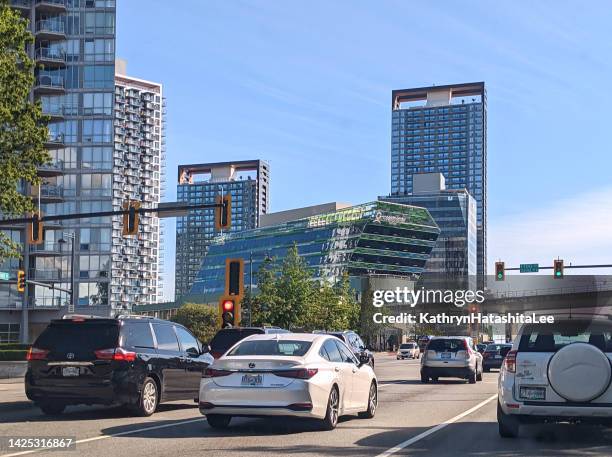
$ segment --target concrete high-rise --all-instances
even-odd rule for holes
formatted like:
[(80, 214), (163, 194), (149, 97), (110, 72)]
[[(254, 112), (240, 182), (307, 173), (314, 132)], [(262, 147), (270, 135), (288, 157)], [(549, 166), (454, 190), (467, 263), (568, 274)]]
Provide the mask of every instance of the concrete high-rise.
[(435, 86), (392, 91), (392, 126), (391, 197), (413, 195), (413, 176), (422, 173), (438, 172), (445, 176), (447, 189), (452, 190), (466, 189), (476, 200), (477, 242), (477, 276), (483, 280), (486, 273), (487, 233), (487, 144), (486, 140), (487, 120), (486, 90), (484, 82)]
[[(229, 193), (232, 197), (231, 214), (232, 225), (230, 231), (235, 232), (258, 227), (260, 215), (268, 212), (269, 204), (270, 169), (267, 162), (260, 160), (182, 165), (178, 167), (177, 201), (192, 204), (214, 204), (216, 196)], [(176, 238), (175, 293), (177, 299), (188, 293), (198, 272), (207, 249), (212, 239), (218, 235), (214, 225), (214, 209), (192, 210), (188, 216), (177, 218)]]
[[(118, 60), (115, 81), (115, 104), (113, 170), (113, 209), (118, 211), (126, 200), (140, 201), (142, 208), (157, 207), (160, 201), (164, 177), (165, 147), (165, 101), (161, 84), (127, 76), (124, 61)], [(155, 303), (162, 297), (162, 272), (163, 244), (160, 221), (155, 212), (140, 216), (138, 236), (122, 236), (122, 217), (113, 217), (112, 236), (111, 279), (109, 301), (113, 309), (125, 308), (130, 309), (134, 306)]]
[[(35, 41), (28, 51), (37, 64), (32, 98), (41, 102), (44, 113), (50, 116), (49, 137), (46, 144), (53, 162), (40, 168), (41, 187), (25, 186), (22, 191), (33, 197), (45, 215), (112, 210), (113, 148), (113, 104), (115, 65), (115, 0), (47, 0), (11, 0), (10, 5), (27, 19)], [(67, 237), (74, 234), (76, 288), (75, 293), (76, 305), (96, 314), (110, 314), (110, 304), (108, 298), (111, 267), (111, 218), (98, 218), (87, 220), (71, 220), (45, 224), (44, 244), (24, 245), (22, 262), (29, 279), (53, 284), (70, 290), (71, 241)], [(6, 339), (14, 340), (17, 333), (29, 340), (44, 328), (48, 320), (63, 313), (69, 300), (67, 294), (61, 290), (29, 285), (25, 294), (18, 293), (15, 284), (2, 284), (0, 288), (0, 322), (7, 326)], [(2, 227), (13, 240), (23, 244), (25, 240), (23, 228)], [(2, 266), (4, 271), (16, 271), (19, 261), (13, 259)], [(29, 312), (21, 312), (26, 306)]]

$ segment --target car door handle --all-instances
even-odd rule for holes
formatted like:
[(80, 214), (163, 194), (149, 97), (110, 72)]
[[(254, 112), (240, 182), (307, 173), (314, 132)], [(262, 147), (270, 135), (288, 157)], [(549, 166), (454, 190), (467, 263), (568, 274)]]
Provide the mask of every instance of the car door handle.
[(334, 370), (337, 372), (338, 372), (342, 369), (340, 367), (336, 366), (335, 368), (334, 366)]

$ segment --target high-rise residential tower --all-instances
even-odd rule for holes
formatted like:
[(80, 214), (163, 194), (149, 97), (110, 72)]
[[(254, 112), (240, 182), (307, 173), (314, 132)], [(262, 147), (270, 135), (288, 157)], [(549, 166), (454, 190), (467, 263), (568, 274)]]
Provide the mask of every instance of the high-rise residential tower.
[[(41, 101), (44, 113), (50, 116), (47, 146), (53, 161), (39, 170), (44, 183), (40, 187), (28, 186), (22, 190), (39, 202), (43, 215), (112, 210), (113, 142), (113, 104), (115, 65), (115, 0), (11, 0), (10, 5), (27, 19), (35, 41), (28, 51), (38, 64), (31, 98)], [(65, 289), (70, 289), (70, 271), (72, 244), (70, 236), (74, 235), (76, 290), (76, 305), (98, 314), (110, 313), (109, 288), (111, 268), (111, 222), (109, 217), (85, 220), (72, 220), (45, 224), (44, 244), (26, 245), (23, 250), (23, 266), (27, 271), (28, 279), (53, 283)], [(50, 319), (62, 311), (68, 301), (66, 292), (29, 284), (25, 294), (18, 293), (14, 284), (2, 284), (0, 288), (0, 322), (9, 326), (7, 334), (12, 341), (16, 333), (29, 340), (28, 331), (36, 335)], [(24, 229), (5, 228), (13, 240), (24, 244)], [(17, 270), (18, 261), (10, 261), (6, 267), (11, 271)], [(15, 312), (26, 307), (29, 313)]]
[(484, 82), (435, 86), (392, 91), (392, 129), (391, 198), (413, 194), (413, 175), (434, 172), (442, 173), (446, 179), (446, 187), (450, 190), (466, 189), (476, 200), (477, 242), (477, 276), (482, 279), (486, 274), (487, 232), (487, 150), (486, 139), (487, 117), (486, 92)]
[[(118, 60), (115, 81), (115, 104), (113, 170), (113, 209), (119, 210), (124, 202), (131, 200), (140, 202), (142, 208), (157, 207), (160, 201), (164, 176), (165, 148), (165, 102), (161, 84), (131, 77), (125, 75), (125, 62)], [(154, 303), (161, 299), (162, 289), (161, 264), (163, 256), (163, 247), (160, 220), (154, 212), (140, 216), (138, 235), (122, 236), (122, 217), (114, 217), (112, 231), (111, 286), (109, 299), (112, 309), (126, 308), (131, 310), (133, 306)]]
[[(245, 161), (183, 165), (178, 166), (177, 200), (194, 205), (214, 203), (217, 195), (228, 194), (232, 195), (231, 216), (231, 233), (258, 227), (260, 215), (268, 212), (269, 204), (270, 169), (267, 162), (260, 160)], [(199, 270), (210, 241), (219, 234), (215, 230), (213, 209), (192, 210), (188, 216), (177, 218), (176, 237), (175, 294), (178, 299), (188, 293)]]

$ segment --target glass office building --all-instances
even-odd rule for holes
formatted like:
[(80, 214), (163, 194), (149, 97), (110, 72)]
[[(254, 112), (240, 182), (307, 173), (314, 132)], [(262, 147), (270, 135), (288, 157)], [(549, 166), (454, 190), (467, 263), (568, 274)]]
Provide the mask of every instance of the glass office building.
[[(40, 168), (42, 186), (24, 186), (23, 191), (40, 203), (43, 215), (112, 210), (113, 136), (113, 117), (115, 61), (115, 0), (12, 0), (8, 3), (27, 20), (35, 41), (28, 51), (37, 64), (32, 99), (40, 100), (44, 113), (50, 116), (48, 139), (45, 146), (50, 152), (52, 162)], [(77, 305), (89, 307), (88, 313), (109, 314), (109, 289), (111, 254), (111, 218), (96, 218), (45, 224), (45, 242), (39, 245), (25, 245), (23, 251), (23, 266), (27, 271), (28, 279), (54, 284), (65, 289), (70, 289), (70, 274), (71, 242), (60, 243), (66, 232), (75, 235), (76, 262), (74, 266), (77, 280)], [(15, 323), (8, 333), (14, 335), (13, 326), (24, 324), (13, 310), (27, 306), (30, 311), (30, 326), (35, 334), (69, 302), (67, 293), (35, 285), (28, 286), (25, 294), (17, 293), (15, 284), (2, 284), (0, 290), (0, 321)], [(6, 229), (12, 239), (24, 244), (24, 229)], [(17, 261), (10, 261), (6, 271), (15, 272)]]
[(487, 116), (485, 86), (483, 82), (474, 83), (396, 90), (392, 91), (392, 138), (391, 197), (399, 197), (413, 194), (413, 175), (420, 173), (439, 172), (446, 177), (447, 188), (451, 190), (465, 189), (475, 198), (477, 210), (477, 272), (479, 279), (486, 276), (487, 228), (486, 128)]
[[(268, 212), (269, 204), (270, 168), (264, 160), (244, 161), (186, 165), (178, 166), (177, 201), (192, 204), (215, 204), (217, 196), (228, 194), (232, 195), (231, 214), (231, 233), (258, 227), (260, 215)], [(218, 235), (214, 222), (214, 209), (191, 210), (188, 216), (177, 218), (176, 231), (175, 297), (178, 299), (188, 293), (199, 270), (210, 241)]]
[(427, 209), (380, 201), (346, 208), (331, 212), (216, 238), (209, 247), (189, 295), (200, 302), (214, 304), (224, 292), (225, 282), (225, 258), (245, 258), (245, 285), (249, 284), (249, 259), (252, 258), (254, 288), (258, 269), (269, 256), (281, 260), (295, 243), (299, 254), (307, 263), (312, 272), (312, 277), (333, 280), (340, 278), (346, 271), (352, 278), (385, 275), (415, 280), (422, 273), (439, 234), (439, 229)]
[(476, 201), (466, 190), (440, 190), (433, 192), (426, 192), (405, 196), (380, 197), (381, 200), (422, 207), (427, 209), (440, 228), (440, 234), (429, 258), (422, 279), (438, 282), (451, 283), (461, 288), (470, 289), (476, 289), (477, 255), (476, 249), (477, 239), (476, 214)]

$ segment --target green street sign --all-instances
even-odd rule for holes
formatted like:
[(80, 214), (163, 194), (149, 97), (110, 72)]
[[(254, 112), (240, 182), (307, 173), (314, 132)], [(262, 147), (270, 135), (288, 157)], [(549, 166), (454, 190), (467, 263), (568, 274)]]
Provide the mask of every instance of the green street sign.
[(532, 273), (539, 272), (539, 264), (535, 263), (536, 264), (520, 264), (520, 273)]
[(10, 274), (7, 272), (0, 272), (0, 280), (7, 280), (7, 282), (10, 278)]

